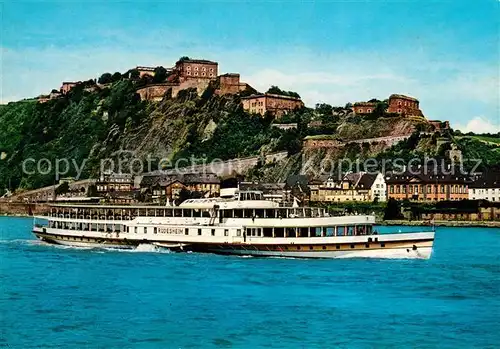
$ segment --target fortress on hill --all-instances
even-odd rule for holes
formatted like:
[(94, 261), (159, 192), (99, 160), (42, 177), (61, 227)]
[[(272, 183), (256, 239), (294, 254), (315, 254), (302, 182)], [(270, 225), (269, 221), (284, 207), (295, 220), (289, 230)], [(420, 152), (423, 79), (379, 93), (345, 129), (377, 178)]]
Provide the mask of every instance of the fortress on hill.
[[(136, 91), (142, 100), (161, 101), (165, 96), (176, 97), (180, 91), (187, 89), (195, 89), (200, 96), (211, 85), (215, 90), (215, 94), (219, 95), (238, 94), (244, 92), (241, 98), (241, 102), (244, 109), (251, 113), (263, 115), (268, 114), (279, 118), (291, 111), (302, 108), (304, 104), (299, 95), (279, 90), (272, 93), (259, 93), (248, 84), (241, 81), (239, 73), (227, 73), (219, 75), (219, 62), (203, 59), (192, 59), (188, 57), (181, 57), (171, 68), (139, 66), (129, 70), (124, 74), (116, 73), (112, 76), (118, 75), (117, 79), (105, 81), (94, 79), (83, 82), (63, 82), (59, 90), (54, 90), (48, 95), (41, 95), (36, 99), (41, 103), (64, 96), (77, 86), (82, 85), (85, 91), (92, 91), (107, 87), (114, 81), (122, 79), (130, 79), (138, 82)], [(419, 99), (401, 94), (392, 94), (384, 103), (375, 99), (365, 102), (355, 102), (348, 112), (360, 115), (373, 113), (383, 103), (384, 113), (397, 114), (403, 117), (415, 117), (424, 119), (424, 115), (420, 108)], [(436, 120), (427, 120), (436, 130), (449, 129), (449, 123)], [(161, 78), (157, 78), (157, 74), (161, 74)]]

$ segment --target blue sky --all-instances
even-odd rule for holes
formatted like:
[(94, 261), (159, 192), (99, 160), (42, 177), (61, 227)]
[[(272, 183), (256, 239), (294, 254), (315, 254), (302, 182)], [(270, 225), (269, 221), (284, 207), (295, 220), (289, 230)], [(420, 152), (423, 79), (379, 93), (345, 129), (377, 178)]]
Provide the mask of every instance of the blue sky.
[(498, 0), (446, 1), (345, 1), (265, 1), (243, 2), (230, 1), (100, 2), (8, 1), (0, 4), (1, 24), (1, 102), (6, 102), (38, 95), (59, 87), (62, 80), (81, 80), (97, 77), (104, 72), (125, 71), (137, 65), (170, 66), (181, 56), (218, 60), (220, 72), (240, 72), (242, 80), (261, 90), (265, 90), (272, 84), (298, 92), (309, 107), (320, 101), (336, 105), (373, 98), (385, 99), (392, 93), (408, 94), (419, 98), (425, 115), (430, 119), (450, 120), (454, 127), (468, 130), (500, 132), (499, 48), (500, 4)]

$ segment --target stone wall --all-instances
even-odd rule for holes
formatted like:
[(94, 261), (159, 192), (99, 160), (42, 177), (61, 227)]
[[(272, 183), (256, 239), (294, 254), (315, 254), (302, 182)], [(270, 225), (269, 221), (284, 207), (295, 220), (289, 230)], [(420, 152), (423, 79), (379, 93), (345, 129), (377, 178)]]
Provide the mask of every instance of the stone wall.
[(178, 85), (174, 86), (172, 86), (172, 98), (178, 97), (177, 96), (179, 92), (179, 91), (191, 88), (196, 88), (197, 90), (198, 95), (201, 95), (209, 85), (211, 81), (212, 80), (206, 79), (196, 79), (192, 78), (190, 79), (185, 81)]
[(162, 100), (165, 94), (169, 89), (174, 87), (177, 84), (167, 83), (161, 83), (159, 84), (148, 85), (146, 86), (141, 88), (136, 91), (140, 96), (141, 100), (148, 100), (157, 101)]
[(337, 140), (327, 139), (305, 139), (303, 143), (303, 147), (306, 149), (330, 148), (339, 148), (344, 146), (344, 143), (341, 142)]
[(18, 202), (14, 202), (0, 201), (0, 215), (22, 216), (41, 215), (49, 211), (49, 206), (45, 204), (30, 204)]

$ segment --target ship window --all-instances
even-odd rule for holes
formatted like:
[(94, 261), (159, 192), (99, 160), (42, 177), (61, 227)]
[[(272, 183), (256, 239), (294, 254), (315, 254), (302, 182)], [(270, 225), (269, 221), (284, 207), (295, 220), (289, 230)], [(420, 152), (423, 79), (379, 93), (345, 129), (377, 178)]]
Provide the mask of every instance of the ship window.
[(214, 236), (215, 236), (215, 229), (211, 229), (211, 235)]
[(199, 209), (195, 209), (193, 212), (193, 217), (201, 217), (201, 211)]
[(144, 227), (144, 234), (147, 234), (147, 227)]
[(202, 216), (205, 217), (210, 217), (210, 213), (209, 210), (203, 210), (202, 212)]
[(185, 228), (185, 235), (189, 235), (189, 229), (187, 228)]
[(371, 235), (372, 233), (373, 227), (371, 225), (367, 225), (366, 228), (366, 233), (367, 235)]
[(348, 226), (347, 229), (347, 235), (350, 236), (354, 235), (354, 226)]
[(340, 245), (337, 244), (336, 247), (336, 249), (340, 249)]
[(382, 247), (385, 247), (385, 243), (380, 243), (381, 248)]
[(284, 237), (284, 228), (280, 228), (276, 227), (278, 228), (274, 228), (274, 231), (275, 237)]
[(229, 236), (229, 231), (230, 230), (226, 229), (224, 231), (224, 236)]
[(319, 227), (312, 227), (310, 228), (311, 230), (311, 236), (314, 237), (321, 237), (321, 231)]
[(272, 237), (272, 228), (263, 228), (263, 236), (266, 237)]
[(276, 216), (276, 211), (273, 209), (267, 209), (266, 208), (265, 213), (266, 218), (275, 218)]
[(174, 209), (174, 216), (177, 217), (181, 217), (182, 215), (182, 210), (180, 209)]
[(286, 237), (296, 237), (296, 232), (295, 228), (288, 227), (287, 229), (286, 227)]
[(198, 229), (198, 235), (202, 235), (202, 229)]
[(297, 246), (297, 250), (300, 250), (302, 248), (299, 246)]
[(327, 227), (326, 230), (326, 235), (327, 237), (334, 236), (335, 234), (335, 227)]
[(370, 244), (366, 243), (365, 246), (367, 248), (371, 247), (370, 246)]
[(302, 237), (308, 237), (309, 231), (310, 230), (306, 227), (300, 227), (302, 228), (298, 228), (299, 232), (299, 236)]
[(310, 246), (310, 250), (313, 250), (313, 246)]
[(255, 212), (255, 217), (258, 218), (263, 218), (264, 216), (264, 210), (262, 209), (256, 209)]
[(134, 233), (138, 234), (136, 233), (138, 233), (138, 228), (136, 227), (134, 227)]
[(157, 227), (152, 228), (154, 229), (154, 234), (157, 234)]
[(337, 229), (337, 236), (344, 236), (345, 234), (346, 227), (342, 226), (338, 226)]
[(365, 226), (361, 225), (357, 225), (359, 226), (356, 226), (356, 235), (365, 235)]
[(325, 250), (326, 250), (326, 246), (322, 246), (322, 249)]
[(241, 236), (241, 229), (237, 229), (236, 237), (237, 236)]
[(234, 217), (237, 218), (242, 218), (243, 216), (243, 210), (241, 209), (235, 209), (234, 212)]
[(354, 249), (355, 247), (354, 243), (353, 245), (352, 243), (350, 246), (351, 249)]
[(254, 210), (252, 209), (244, 209), (243, 212), (243, 216), (246, 218), (254, 218)]

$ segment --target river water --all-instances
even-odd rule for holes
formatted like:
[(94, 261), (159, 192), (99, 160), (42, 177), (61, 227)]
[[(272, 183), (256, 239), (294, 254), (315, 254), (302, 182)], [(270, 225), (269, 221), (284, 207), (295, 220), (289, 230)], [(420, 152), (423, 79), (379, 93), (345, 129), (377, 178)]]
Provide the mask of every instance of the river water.
[[(52, 246), (38, 242), (30, 232), (32, 220), (24, 218), (0, 217), (0, 347), (17, 348), (358, 348), (490, 348), (500, 347), (500, 229), (476, 228), (437, 228), (433, 257), (429, 260), (372, 260), (366, 259), (320, 260), (247, 258), (206, 254), (184, 254), (156, 252), (143, 247), (138, 251), (91, 250)], [(418, 227), (380, 227), (379, 230), (423, 230)]]

